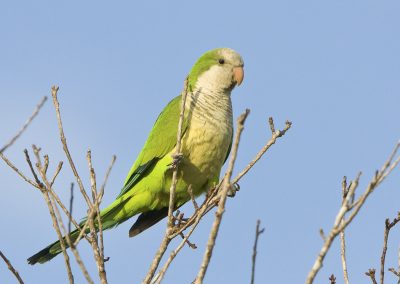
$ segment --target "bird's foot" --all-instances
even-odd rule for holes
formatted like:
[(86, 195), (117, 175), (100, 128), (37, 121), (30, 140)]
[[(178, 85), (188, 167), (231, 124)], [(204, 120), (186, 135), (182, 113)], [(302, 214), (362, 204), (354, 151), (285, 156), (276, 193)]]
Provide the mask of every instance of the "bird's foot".
[(237, 183), (233, 183), (235, 184), (231, 184), (228, 190), (227, 196), (229, 197), (233, 197), (237, 194), (235, 193), (240, 190), (240, 185)]
[(184, 214), (183, 212), (181, 213), (178, 209), (175, 214), (176, 215), (173, 215), (174, 226), (179, 229), (182, 226), (186, 224), (189, 219), (188, 218), (184, 218)]
[(172, 156), (173, 160), (171, 164), (169, 165), (169, 169), (176, 169), (182, 160), (183, 158), (183, 154), (181, 153), (176, 153), (178, 154), (173, 154)]

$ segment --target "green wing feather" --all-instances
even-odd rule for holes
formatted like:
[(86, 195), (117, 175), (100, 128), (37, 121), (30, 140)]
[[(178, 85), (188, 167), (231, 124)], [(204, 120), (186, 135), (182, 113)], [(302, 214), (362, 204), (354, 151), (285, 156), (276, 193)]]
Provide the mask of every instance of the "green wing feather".
[[(120, 193), (117, 198), (121, 196), (133, 188), (136, 183), (144, 176), (148, 173), (149, 169), (153, 167), (157, 162), (160, 159), (170, 152), (175, 147), (180, 113), (181, 101), (181, 96), (178, 96), (171, 100), (160, 114), (157, 119), (142, 150), (138, 156), (134, 164), (130, 170), (124, 183), (124, 185)], [(182, 136), (187, 127), (187, 121), (184, 119)]]

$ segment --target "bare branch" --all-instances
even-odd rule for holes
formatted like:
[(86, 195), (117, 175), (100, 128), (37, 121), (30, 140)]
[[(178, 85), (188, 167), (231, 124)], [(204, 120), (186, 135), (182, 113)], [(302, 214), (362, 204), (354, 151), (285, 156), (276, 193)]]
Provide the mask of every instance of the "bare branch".
[[(64, 151), (77, 181), (79, 188), (89, 207), (88, 219), (82, 228), (74, 219), (71, 214), (73, 207), (73, 184), (71, 184), (71, 193), (69, 211), (64, 205), (52, 187), (61, 170), (63, 163), (60, 162), (51, 180), (47, 176), (47, 172), (50, 160), (48, 155), (43, 155), (43, 164), (40, 153), (41, 149), (32, 144), (32, 146), (37, 162), (33, 164), (27, 150), (24, 151), (26, 159), (35, 181), (29, 179), (23, 174), (0, 152), (0, 156), (6, 163), (10, 167), (27, 182), (40, 190), (47, 204), (52, 221), (60, 243), (62, 253), (63, 253), (68, 275), (69, 283), (73, 283), (74, 279), (70, 265), (70, 260), (66, 250), (69, 246), (70, 247), (78, 264), (82, 271), (88, 283), (94, 283), (90, 277), (75, 246), (79, 242), (80, 238), (85, 237), (92, 246), (98, 266), (100, 279), (102, 283), (107, 283), (104, 267), (104, 249), (99, 205), (104, 194), (104, 190), (112, 167), (116, 159), (114, 155), (112, 161), (106, 173), (103, 184), (99, 193), (97, 190), (95, 175), (91, 162), (91, 157), (89, 157), (89, 163), (93, 203), (91, 203), (76, 169), (68, 148), (62, 124), (59, 104), (57, 98), (58, 87), (52, 87), (52, 93), (53, 101), (56, 112), (60, 136)], [(64, 226), (57, 203), (69, 219), (68, 226), (68, 231)], [(74, 224), (79, 233), (78, 239), (71, 240), (71, 224)], [(86, 235), (87, 226), (90, 226), (91, 235)], [(99, 232), (99, 240), (97, 240), (97, 229)], [(96, 225), (94, 219), (97, 215)], [(13, 140), (17, 139), (21, 133)], [(36, 165), (36, 170), (33, 166)]]
[(24, 283), (18, 272), (13, 266), (6, 256), (0, 250), (0, 256), (4, 261), (7, 265), (8, 269), (12, 272), (20, 284), (24, 284)]
[(45, 95), (36, 107), (33, 113), (32, 114), (25, 123), (15, 136), (10, 139), (0, 150), (0, 153), (2, 153), (14, 143), (22, 134), (27, 128), (33, 120), (38, 114), (40, 110), (46, 101), (47, 99), (47, 97)]
[[(349, 284), (348, 272), (347, 270), (346, 251), (345, 233), (344, 229), (340, 232), (341, 250), (341, 258), (343, 273), (344, 278), (344, 282), (345, 284)], [(342, 205), (345, 200), (350, 188), (347, 187), (347, 180), (346, 176), (344, 176), (342, 182)], [(340, 223), (343, 224), (343, 218)]]
[(266, 228), (260, 229), (260, 220), (257, 220), (256, 227), (255, 239), (253, 247), (252, 263), (251, 280), (250, 284), (254, 284), (255, 276), (255, 268), (257, 252), (258, 239), (261, 234), (264, 233), (265, 229)]
[(73, 161), (67, 145), (66, 140), (64, 133), (61, 117), (59, 103), (57, 97), (57, 93), (60, 87), (56, 86), (52, 86), (52, 94), (53, 102), (56, 112), (61, 142), (63, 146), (63, 149), (69, 162), (71, 168), (73, 172), (79, 186), (81, 193), (85, 200), (89, 208), (90, 208), (91, 205), (90, 200), (84, 188), (83, 184), (77, 171), (75, 165)]
[[(395, 157), (400, 146), (398, 142), (388, 159), (385, 163), (381, 170), (377, 171), (368, 185), (363, 194), (359, 197), (357, 201), (353, 202), (355, 191), (358, 186), (359, 180), (361, 173), (359, 173), (355, 180), (350, 183), (348, 190), (346, 190), (346, 194), (335, 220), (334, 224), (322, 247), (318, 256), (306, 279), (306, 284), (312, 284), (316, 275), (322, 266), (323, 261), (333, 241), (341, 231), (342, 231), (348, 226), (358, 213), (368, 197), (384, 180), (400, 162), (400, 157), (393, 161), (394, 157)], [(350, 216), (347, 219), (343, 217), (349, 212)]]

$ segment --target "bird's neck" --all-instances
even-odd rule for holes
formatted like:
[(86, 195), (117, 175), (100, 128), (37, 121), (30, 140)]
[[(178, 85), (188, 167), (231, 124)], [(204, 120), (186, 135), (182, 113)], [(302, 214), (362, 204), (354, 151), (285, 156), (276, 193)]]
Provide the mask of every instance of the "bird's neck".
[(199, 81), (195, 88), (187, 94), (186, 110), (188, 110), (187, 114), (191, 119), (202, 120), (216, 120), (227, 123), (232, 124), (232, 112), (231, 93), (231, 89), (219, 89), (212, 85), (214, 84), (202, 84)]

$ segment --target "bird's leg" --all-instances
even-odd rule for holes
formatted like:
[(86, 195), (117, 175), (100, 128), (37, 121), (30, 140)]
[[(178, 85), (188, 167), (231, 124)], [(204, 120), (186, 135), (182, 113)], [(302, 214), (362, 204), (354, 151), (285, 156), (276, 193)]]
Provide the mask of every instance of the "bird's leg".
[(172, 162), (169, 166), (169, 169), (176, 169), (180, 162), (181, 162), (183, 158), (183, 154), (182, 153), (178, 153), (176, 154), (172, 154), (173, 161)]
[(235, 193), (240, 190), (240, 185), (237, 183), (232, 183), (234, 184), (230, 184), (227, 195), (229, 197), (233, 197), (237, 194)]

